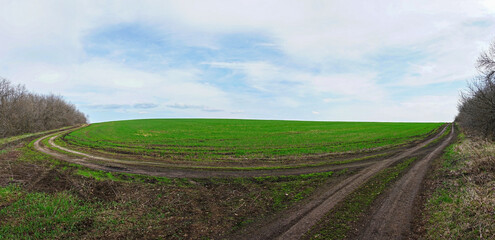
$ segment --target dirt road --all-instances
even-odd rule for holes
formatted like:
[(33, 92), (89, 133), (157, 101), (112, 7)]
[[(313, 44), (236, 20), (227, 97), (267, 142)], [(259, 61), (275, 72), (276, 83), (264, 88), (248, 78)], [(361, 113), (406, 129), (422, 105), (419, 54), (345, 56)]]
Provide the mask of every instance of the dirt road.
[[(59, 146), (53, 141), (60, 133), (49, 135), (37, 140), (34, 144), (35, 149), (61, 160), (79, 164), (93, 169), (118, 172), (142, 174), (155, 176), (176, 177), (240, 177), (299, 174), (337, 170), (347, 168), (362, 168), (359, 172), (325, 189), (320, 195), (313, 197), (311, 201), (306, 204), (282, 213), (271, 221), (260, 223), (247, 228), (247, 232), (241, 232), (234, 236), (228, 236), (229, 238), (252, 239), (299, 239), (329, 211), (350, 194), (380, 171), (403, 159), (410, 157), (441, 136), (447, 130), (447, 125), (443, 130), (433, 137), (412, 147), (407, 148), (391, 157), (375, 161), (326, 166), (322, 168), (307, 168), (272, 170), (232, 171), (223, 171), (215, 170), (170, 168), (155, 162), (140, 162), (107, 158), (79, 152)], [(399, 221), (406, 222), (410, 214), (404, 214), (402, 220), (390, 220), (394, 214), (402, 208), (411, 208), (411, 204), (401, 203), (402, 199), (413, 199), (417, 192), (422, 179), (429, 162), (443, 150), (453, 136), (453, 131), (447, 138), (426, 157), (416, 164), (398, 183), (392, 192), (387, 203), (383, 205), (383, 210), (378, 211), (371, 225), (361, 236), (368, 239), (368, 235), (377, 239), (389, 236), (397, 236), (404, 228)], [(44, 146), (41, 142), (48, 137), (51, 146), (72, 154), (71, 155), (58, 152)], [(403, 189), (412, 189), (411, 193), (401, 193)], [(385, 231), (386, 228), (392, 228), (398, 230)]]
[(443, 150), (450, 143), (454, 136), (454, 128), (452, 125), (452, 130), (449, 136), (437, 148), (415, 164), (391, 189), (386, 198), (373, 214), (371, 221), (366, 225), (368, 226), (360, 235), (359, 239), (401, 239), (405, 237), (409, 234), (411, 224), (413, 216), (413, 209), (414, 201), (420, 189), (423, 180), (432, 160), (439, 156)]
[[(97, 170), (101, 170), (113, 172), (118, 172), (140, 174), (163, 177), (187, 177), (191, 178), (214, 177), (247, 177), (270, 176), (296, 175), (319, 172), (337, 171), (344, 169), (357, 169), (367, 167), (383, 159), (377, 159), (370, 161), (360, 161), (343, 164), (330, 165), (315, 167), (305, 167), (289, 169), (257, 170), (246, 170), (242, 171), (228, 170), (220, 170), (212, 168), (201, 168), (195, 169), (191, 167), (184, 167), (156, 162), (137, 161), (109, 158), (80, 152), (57, 145), (53, 140), (63, 133), (59, 133), (51, 134), (37, 140), (34, 144), (34, 148), (39, 151), (52, 156), (57, 159), (85, 166)], [(72, 155), (66, 154), (53, 150), (48, 147), (43, 145), (42, 141), (48, 137), (48, 144)]]
[[(406, 150), (398, 155), (376, 163), (368, 167), (333, 186), (304, 206), (298, 206), (298, 209), (289, 209), (278, 218), (276, 218), (271, 222), (265, 222), (251, 228), (255, 230), (249, 233), (243, 232), (234, 238), (247, 239), (299, 239), (329, 211), (333, 208), (348, 195), (380, 171), (388, 167), (394, 163), (400, 160), (408, 157), (438, 138), (446, 131), (446, 127), (433, 138)], [(445, 139), (441, 145), (434, 150), (435, 154), (443, 150), (443, 149), (450, 139)], [(435, 156), (431, 154), (427, 156)]]

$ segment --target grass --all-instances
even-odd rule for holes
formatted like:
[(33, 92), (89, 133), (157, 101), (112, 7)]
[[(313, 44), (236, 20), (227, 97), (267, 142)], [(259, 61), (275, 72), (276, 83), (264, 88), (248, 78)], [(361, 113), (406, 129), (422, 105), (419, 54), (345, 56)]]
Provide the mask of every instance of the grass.
[[(283, 210), (309, 197), (321, 186), (333, 181), (339, 176), (352, 174), (348, 171), (315, 173), (290, 176), (273, 176), (241, 178), (165, 178), (99, 171), (57, 160), (33, 150), (33, 140), (24, 147), (10, 150), (19, 152), (10, 156), (17, 158), (9, 160), (17, 182), (24, 182), (30, 185), (0, 185), (0, 238), (19, 238), (78, 239), (82, 238), (189, 239), (216, 239)], [(136, 155), (143, 154), (162, 158), (173, 157), (199, 161), (213, 161), (217, 158), (227, 161), (245, 161), (248, 168), (255, 159), (268, 161), (282, 157), (300, 157), (328, 152), (361, 151), (377, 148), (389, 148), (422, 138), (438, 128), (442, 124), (356, 123), (342, 123), (275, 121), (225, 120), (141, 120), (95, 124), (67, 135), (60, 144), (72, 144), (83, 147), (97, 147), (103, 150), (129, 152)], [(363, 195), (356, 195), (355, 199), (360, 199), (358, 209), (365, 209), (368, 199)], [(389, 175), (376, 180), (375, 185), (380, 186), (388, 181)], [(373, 194), (375, 190), (364, 189), (362, 194)], [(25, 175), (35, 177), (22, 179), (23, 173), (33, 173)], [(354, 159), (367, 159), (372, 156), (359, 156)]]
[[(188, 239), (215, 238), (239, 229), (250, 223), (283, 210), (311, 195), (319, 187), (339, 175), (349, 174), (345, 171), (316, 173), (290, 176), (271, 176), (252, 178), (160, 178), (133, 174), (113, 173), (92, 170), (84, 167), (59, 161), (33, 150), (32, 142), (23, 147), (11, 150), (20, 152), (18, 159), (11, 159), (13, 171), (35, 172), (39, 171), (35, 180), (30, 180), (28, 189), (25, 185), (8, 185), (0, 186), (0, 239), (38, 239), (121, 238)], [(15, 170), (21, 166), (30, 168)], [(20, 180), (21, 175), (16, 175), (16, 180)]]
[[(29, 142), (28, 141), (27, 145), (21, 148), (22, 154), (19, 159), (20, 161), (33, 162), (31, 163), (42, 164), (51, 164), (56, 166), (61, 165), (65, 165), (66, 163), (55, 159), (49, 156), (50, 155), (43, 154), (35, 150), (34, 149), (34, 142), (37, 140), (33, 140)], [(68, 164), (75, 167), (77, 167), (80, 165), (72, 164)]]
[[(21, 135), (14, 136), (5, 138), (0, 138), (0, 146), (6, 144), (17, 141), (25, 139), (36, 136), (40, 136), (54, 131), (55, 130), (48, 130), (48, 131), (33, 133), (29, 133)], [(66, 129), (71, 127), (65, 127), (60, 129), (58, 130), (61, 130)]]
[(417, 158), (410, 158), (390, 168), (385, 169), (371, 179), (362, 186), (352, 193), (341, 203), (337, 207), (331, 211), (316, 225), (307, 233), (304, 238), (309, 239), (345, 239), (351, 228), (353, 223), (359, 220), (362, 215), (371, 205), (376, 198), (392, 183), (398, 178), (400, 174), (414, 162)]
[(495, 144), (480, 139), (468, 138), (461, 136), (457, 143), (450, 145), (441, 159), (436, 164), (436, 168), (434, 172), (434, 180), (437, 186), (426, 201), (424, 213), (422, 217), (425, 229), (425, 239), (493, 239), (495, 232)]
[(444, 132), (436, 139), (432, 141), (425, 146), (425, 148), (431, 146), (435, 145), (441, 141), (451, 133), (452, 129), (451, 125), (450, 127), (449, 125)]
[(421, 139), (442, 125), (441, 123), (371, 123), (288, 121), (208, 119), (154, 119), (111, 122), (94, 124), (75, 131), (65, 136), (63, 140), (73, 145), (114, 152), (137, 155), (145, 155), (158, 158), (194, 161), (224, 161), (247, 162), (255, 160), (268, 161), (275, 161), (292, 156), (301, 156), (354, 151), (364, 151), (377, 148), (398, 146), (414, 140)]
[[(196, 168), (204, 170), (217, 170), (240, 171), (272, 170), (291, 169), (306, 167), (321, 167), (331, 165), (347, 164), (360, 161), (376, 159), (380, 158), (384, 158), (393, 154), (392, 152), (384, 152), (386, 153), (371, 154), (361, 157), (357, 157), (344, 159), (340, 160), (330, 159), (322, 161), (308, 163), (304, 162), (295, 165), (291, 165), (253, 166), (245, 166), (241, 167), (229, 166), (192, 166), (182, 167), (183, 168)], [(45, 146), (46, 146), (52, 150), (58, 152), (71, 156), (80, 156), (74, 153), (65, 151), (50, 144), (49, 141), (50, 138), (45, 138), (40, 142)], [(61, 140), (61, 136), (57, 136), (54, 140), (54, 143), (58, 145), (66, 148), (70, 147), (65, 141)], [(173, 166), (177, 168), (182, 168), (179, 166)]]
[(171, 184), (171, 183), (181, 181), (181, 179), (175, 179), (173, 180), (169, 178), (163, 177), (158, 177), (142, 175), (137, 174), (121, 173), (115, 173), (89, 169), (85, 168), (78, 168), (73, 174), (83, 176), (88, 178), (92, 178), (98, 181), (107, 181), (130, 182), (156, 183)]
[[(119, 185), (114, 186), (118, 192), (128, 195), (112, 201), (88, 201), (69, 191), (58, 192), (53, 194), (38, 192), (30, 193), (18, 187), (8, 186), (0, 189), (1, 203), (11, 202), (0, 213), (0, 236), (12, 239), (18, 239), (23, 237), (36, 238), (75, 238), (84, 237), (127, 236), (141, 237), (146, 236), (157, 236), (169, 239), (181, 239), (187, 236), (205, 237), (236, 230), (264, 216), (284, 209), (310, 195), (319, 184), (327, 180), (331, 173), (313, 177), (306, 176), (297, 181), (286, 178), (260, 180), (256, 179), (231, 179), (227, 182), (223, 179), (196, 179), (194, 184), (169, 184), (163, 185), (159, 183), (142, 185), (138, 182), (130, 182), (125, 184), (128, 189), (124, 191)], [(215, 216), (210, 216), (215, 209), (221, 209)], [(196, 229), (203, 229), (204, 233), (195, 233)], [(136, 235), (130, 231), (136, 231), (140, 235)]]
[(94, 217), (95, 211), (91, 205), (82, 201), (68, 192), (61, 192), (54, 194), (49, 194), (37, 192), (31, 193), (26, 192), (15, 186), (11, 185), (0, 189), (0, 202), (13, 202), (0, 210), (0, 237), (6, 239), (21, 239), (28, 238), (43, 239), (59, 237), (66, 237), (83, 230), (88, 220)]

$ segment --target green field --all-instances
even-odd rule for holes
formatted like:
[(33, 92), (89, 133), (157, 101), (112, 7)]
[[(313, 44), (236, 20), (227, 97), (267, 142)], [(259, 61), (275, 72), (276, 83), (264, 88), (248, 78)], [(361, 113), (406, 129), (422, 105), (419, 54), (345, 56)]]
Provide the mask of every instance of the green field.
[(422, 139), (443, 124), (441, 123), (394, 123), (330, 122), (254, 120), (206, 119), (153, 119), (151, 120), (138, 120), (97, 123), (75, 131), (65, 136), (62, 140), (71, 145), (127, 154), (151, 156), (160, 159), (198, 161), (235, 161), (281, 159), (291, 157), (309, 156), (327, 153), (365, 151), (370, 151), (379, 148), (387, 148), (405, 144), (412, 141)]
[[(311, 172), (301, 174), (246, 176), (239, 172), (233, 177), (208, 177), (212, 169), (204, 168), (205, 177), (160, 177), (95, 170), (36, 151), (31, 137), (21, 136), (5, 140), (0, 151), (0, 172), (0, 239), (97, 239), (101, 238), (118, 239), (122, 238), (143, 239), (229, 239), (230, 234), (249, 232), (267, 219), (290, 216), (291, 208), (306, 204), (323, 191), (358, 172), (361, 168), (346, 168), (319, 172), (321, 168), (309, 168)], [(159, 119), (99, 123), (80, 128), (54, 133), (55, 143), (74, 150), (93, 154), (134, 160), (144, 162), (155, 159), (160, 162), (173, 162), (173, 167), (186, 161), (197, 170), (204, 166), (215, 168), (238, 166), (245, 169), (257, 167), (278, 168), (308, 166), (314, 163), (334, 164), (334, 162), (357, 161), (394, 154), (411, 141), (423, 140), (440, 129), (443, 123), (368, 123), (248, 120)], [(381, 172), (351, 195), (306, 236), (341, 237), (346, 235), (379, 196), (417, 158), (409, 158)], [(321, 156), (326, 159), (310, 161), (308, 156)], [(49, 147), (49, 137), (41, 142)], [(153, 167), (137, 168), (154, 171)], [(290, 160), (298, 163), (294, 165), (286, 164)], [(243, 163), (229, 165), (227, 161)], [(19, 139), (19, 144), (8, 144)], [(271, 161), (270, 165), (257, 164)], [(334, 156), (327, 153), (339, 153)]]

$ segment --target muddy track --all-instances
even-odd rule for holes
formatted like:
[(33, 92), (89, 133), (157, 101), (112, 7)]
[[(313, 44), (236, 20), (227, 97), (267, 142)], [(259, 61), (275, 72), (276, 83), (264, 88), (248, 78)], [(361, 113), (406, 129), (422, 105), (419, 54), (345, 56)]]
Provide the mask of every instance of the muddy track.
[[(303, 206), (299, 206), (295, 209), (290, 209), (285, 212), (280, 214), (280, 217), (275, 218), (270, 222), (265, 222), (249, 227), (247, 231), (240, 232), (235, 235), (226, 237), (233, 239), (299, 239), (329, 211), (333, 208), (347, 196), (376, 174), (382, 170), (401, 160), (409, 157), (441, 136), (446, 130), (448, 126), (445, 126), (442, 131), (432, 138), (404, 151), (400, 154), (375, 163), (369, 166), (335, 185), (331, 186), (321, 194)], [(441, 146), (437, 147), (434, 152), (441, 151), (448, 140), (444, 140)]]
[[(139, 174), (163, 177), (186, 177), (193, 178), (216, 177), (247, 177), (270, 176), (296, 175), (319, 172), (336, 171), (344, 169), (358, 169), (368, 167), (384, 159), (380, 158), (370, 160), (353, 162), (345, 164), (328, 165), (315, 167), (305, 167), (289, 169), (257, 170), (220, 170), (212, 168), (199, 168), (195, 169), (191, 167), (179, 167), (157, 162), (137, 161), (110, 158), (88, 154), (73, 150), (57, 145), (54, 141), (58, 136), (75, 129), (71, 129), (68, 131), (63, 131), (48, 135), (37, 140), (34, 144), (34, 148), (39, 151), (52, 156), (57, 159), (81, 165), (96, 170), (100, 170), (112, 172), (118, 172)], [(51, 149), (40, 142), (48, 137), (48, 144), (52, 146), (73, 155), (65, 154)]]
[[(346, 178), (339, 182), (324, 189), (305, 204), (297, 206), (282, 213), (276, 218), (249, 226), (245, 230), (225, 238), (254, 239), (299, 239), (329, 211), (351, 193), (379, 172), (399, 161), (410, 157), (432, 142), (441, 137), (449, 126), (445, 126), (438, 134), (412, 147), (408, 147), (393, 156), (376, 161), (360, 162), (314, 168), (306, 168), (271, 170), (231, 171), (222, 170), (170, 168), (155, 162), (138, 163), (134, 161), (114, 159), (90, 155), (65, 148), (54, 143), (54, 139), (63, 132), (48, 135), (35, 141), (34, 148), (39, 151), (52, 156), (57, 159), (78, 164), (97, 170), (141, 174), (154, 176), (199, 178), (210, 177), (239, 177), (289, 175), (338, 170), (348, 168), (359, 169), (357, 173)], [(447, 145), (453, 133), (431, 152), (427, 158), (433, 158)], [(59, 153), (40, 143), (47, 137), (51, 146), (72, 154)], [(384, 221), (379, 220), (377, 227)], [(401, 205), (397, 204), (399, 210)], [(421, 165), (417, 163), (415, 167)], [(430, 162), (422, 160), (421, 162)]]
[[(62, 131), (48, 135), (37, 140), (34, 144), (34, 148), (39, 151), (49, 155), (60, 160), (78, 164), (96, 170), (100, 170), (112, 172), (118, 172), (139, 174), (162, 177), (183, 177), (196, 178), (219, 177), (246, 177), (273, 176), (296, 175), (319, 172), (336, 171), (344, 169), (358, 169), (368, 167), (384, 159), (380, 158), (370, 161), (361, 161), (344, 164), (319, 166), (317, 167), (305, 167), (289, 169), (257, 170), (222, 170), (211, 168), (205, 168), (181, 167), (174, 166), (157, 162), (150, 162), (142, 161), (138, 162), (130, 160), (115, 159), (88, 154), (65, 148), (56, 144), (54, 141), (59, 135), (73, 131), (78, 128), (71, 128), (70, 130)], [(49, 144), (54, 147), (74, 155), (68, 155), (51, 149), (40, 142), (49, 137)], [(430, 140), (422, 142), (425, 143)]]
[(81, 126), (75, 126), (62, 129), (51, 130), (41, 133), (36, 133), (30, 136), (23, 137), (10, 141), (5, 142), (1, 144), (0, 145), (0, 150), (6, 149), (13, 146), (17, 146), (20, 143), (28, 141), (31, 141), (42, 136), (61, 132), (70, 130), (74, 130), (88, 125), (83, 125)]
[[(162, 177), (181, 177), (196, 178), (219, 177), (247, 177), (270, 176), (296, 175), (319, 172), (336, 171), (344, 169), (349, 169), (362, 168), (374, 164), (374, 161), (355, 162), (346, 164), (333, 165), (322, 167), (314, 167), (287, 169), (261, 170), (235, 171), (208, 169), (179, 168), (155, 162), (140, 162), (125, 160), (114, 159), (87, 154), (65, 148), (54, 143), (54, 140), (59, 133), (55, 133), (41, 138), (34, 142), (34, 147), (36, 150), (52, 156), (56, 159), (78, 164), (96, 170), (100, 170), (112, 172), (117, 172), (139, 174)], [(50, 145), (63, 151), (75, 154), (74, 156), (55, 151), (45, 146), (40, 142), (47, 138)]]
[(448, 145), (454, 137), (454, 127), (452, 124), (452, 130), (449, 136), (435, 149), (419, 161), (417, 161), (411, 169), (398, 181), (393, 185), (385, 198), (372, 214), (371, 219), (364, 231), (363, 230), (358, 239), (404, 239), (409, 235), (413, 216), (413, 210), (414, 202), (420, 190), (422, 182), (433, 159), (439, 156)]

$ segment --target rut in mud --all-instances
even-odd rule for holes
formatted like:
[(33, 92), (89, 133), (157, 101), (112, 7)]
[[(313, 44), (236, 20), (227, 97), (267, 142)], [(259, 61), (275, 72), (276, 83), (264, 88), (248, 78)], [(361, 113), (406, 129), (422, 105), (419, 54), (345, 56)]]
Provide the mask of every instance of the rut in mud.
[(78, 152), (56, 145), (53, 141), (53, 136), (46, 136), (51, 137), (49, 141), (51, 145), (68, 152), (83, 156), (72, 156), (55, 151), (47, 147), (42, 145), (41, 141), (47, 137), (38, 139), (33, 145), (36, 150), (52, 156), (57, 159), (78, 164), (96, 170), (100, 170), (112, 172), (117, 172), (139, 174), (161, 177), (178, 177), (197, 178), (220, 177), (246, 177), (275, 176), (296, 175), (320, 172), (336, 171), (344, 169), (351, 169), (362, 168), (374, 164), (374, 161), (362, 161), (345, 164), (332, 165), (316, 168), (312, 167), (288, 169), (260, 170), (238, 171), (218, 170), (173, 168), (161, 166), (159, 163), (140, 163), (138, 164), (134, 161), (111, 159)]
[(454, 128), (452, 124), (452, 130), (448, 138), (443, 141), (441, 145), (418, 162), (397, 182), (393, 186), (383, 202), (377, 208), (372, 214), (371, 219), (364, 231), (360, 234), (359, 239), (401, 239), (406, 237), (410, 234), (410, 229), (413, 218), (413, 210), (414, 202), (420, 190), (422, 182), (433, 159), (439, 156), (452, 140), (454, 136)]
[[(277, 218), (270, 222), (265, 222), (251, 227), (252, 232), (242, 232), (230, 238), (253, 239), (299, 239), (329, 211), (347, 196), (372, 177), (377, 173), (390, 166), (394, 163), (410, 156), (438, 138), (447, 130), (447, 125), (443, 130), (434, 137), (424, 142), (406, 150), (400, 154), (373, 164), (339, 183), (330, 187), (322, 194), (307, 204), (296, 209), (290, 209)], [(444, 140), (442, 146), (438, 147), (435, 151), (441, 151), (443, 146), (448, 141)]]
[[(361, 169), (372, 165), (384, 159), (382, 156), (371, 160), (358, 161), (344, 164), (327, 165), (316, 167), (303, 167), (287, 169), (259, 170), (243, 170), (239, 171), (210, 169), (202, 168), (196, 169), (189, 167), (183, 168), (157, 162), (136, 161), (110, 158), (83, 153), (57, 145), (54, 141), (61, 133), (48, 135), (35, 141), (34, 146), (36, 150), (52, 156), (57, 159), (78, 164), (96, 170), (100, 170), (112, 172), (116, 172), (140, 174), (161, 177), (187, 177), (191, 178), (216, 177), (249, 177), (272, 176), (296, 175), (321, 172), (336, 171), (347, 169)], [(48, 137), (48, 144), (72, 155), (70, 155), (55, 151), (42, 144), (42, 141)], [(395, 151), (399, 152), (403, 149), (398, 149)]]
[[(118, 160), (84, 154), (58, 146), (54, 142), (55, 135), (49, 135), (36, 141), (34, 146), (37, 150), (50, 155), (58, 159), (82, 165), (94, 169), (114, 172), (135, 173), (155, 176), (178, 177), (244, 177), (274, 175), (288, 175), (337, 170), (347, 168), (362, 169), (357, 173), (341, 181), (322, 190), (318, 196), (314, 196), (307, 204), (286, 211), (270, 221), (251, 226), (233, 236), (225, 236), (229, 238), (254, 239), (299, 239), (329, 211), (351, 193), (377, 173), (397, 162), (410, 156), (437, 139), (446, 131), (447, 125), (443, 130), (433, 137), (418, 144), (413, 147), (406, 148), (394, 156), (377, 161), (361, 162), (331, 166), (323, 168), (308, 168), (273, 170), (235, 171), (203, 170), (169, 168), (158, 166), (148, 166), (138, 165), (134, 162), (126, 160)], [(78, 155), (71, 155), (60, 153), (45, 146), (40, 142), (46, 138), (50, 138), (49, 143), (53, 146)], [(440, 147), (437, 147), (431, 157), (443, 149), (442, 147), (447, 144), (448, 140), (444, 140)]]

